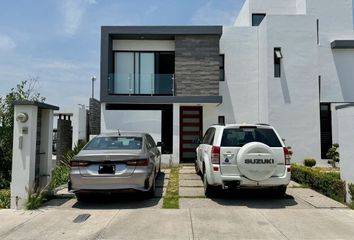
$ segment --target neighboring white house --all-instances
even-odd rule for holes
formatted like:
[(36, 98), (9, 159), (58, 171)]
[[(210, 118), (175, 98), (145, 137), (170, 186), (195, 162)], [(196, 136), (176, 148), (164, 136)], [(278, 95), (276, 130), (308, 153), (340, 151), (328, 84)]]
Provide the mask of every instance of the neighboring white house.
[(102, 27), (101, 52), (101, 130), (116, 129), (151, 132), (156, 141), (168, 141), (170, 146), (165, 152), (165, 159), (171, 159), (176, 163), (190, 160), (195, 157), (193, 138), (200, 137), (210, 125), (220, 122), (231, 123), (267, 123), (273, 125), (294, 151), (293, 161), (302, 162), (305, 157), (325, 158), (325, 154), (332, 143), (338, 141), (337, 113), (334, 108), (340, 104), (354, 102), (354, 39), (352, 5), (352, 0), (246, 0), (233, 26), (228, 27), (214, 26), (196, 26)]

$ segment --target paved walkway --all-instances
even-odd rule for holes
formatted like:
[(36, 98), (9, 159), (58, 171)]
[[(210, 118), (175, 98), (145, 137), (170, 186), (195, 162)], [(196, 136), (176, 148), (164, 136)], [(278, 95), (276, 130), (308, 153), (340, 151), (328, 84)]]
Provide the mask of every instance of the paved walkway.
[(208, 199), (203, 196), (202, 191), (201, 179), (194, 172), (194, 168), (184, 166), (180, 172), (180, 209), (173, 210), (161, 209), (163, 190), (168, 183), (169, 172), (165, 171), (159, 179), (160, 195), (152, 199), (143, 199), (138, 195), (122, 195), (113, 201), (106, 198), (98, 199), (94, 202), (85, 204), (78, 203), (75, 199), (64, 198), (53, 200), (39, 210), (33, 211), (0, 210), (0, 239), (126, 239), (288, 239), (353, 239), (354, 233), (354, 212), (343, 205), (309, 189), (297, 188), (289, 188), (285, 199), (275, 199), (267, 196), (263, 193), (242, 192), (221, 194), (219, 198)]

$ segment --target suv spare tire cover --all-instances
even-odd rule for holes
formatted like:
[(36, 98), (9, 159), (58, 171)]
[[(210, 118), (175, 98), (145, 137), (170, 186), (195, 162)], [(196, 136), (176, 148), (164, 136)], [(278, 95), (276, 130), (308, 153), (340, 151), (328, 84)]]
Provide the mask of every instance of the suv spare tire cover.
[(243, 146), (239, 151), (237, 155), (237, 165), (241, 173), (246, 177), (251, 180), (258, 181), (262, 181), (267, 179), (271, 177), (274, 173), (276, 169), (277, 165), (275, 158), (274, 152), (272, 150), (269, 146), (259, 142), (252, 142)]

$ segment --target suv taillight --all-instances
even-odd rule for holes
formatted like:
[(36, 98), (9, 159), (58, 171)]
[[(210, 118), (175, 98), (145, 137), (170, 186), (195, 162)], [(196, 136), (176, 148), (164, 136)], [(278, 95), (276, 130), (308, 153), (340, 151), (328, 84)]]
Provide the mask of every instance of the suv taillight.
[(211, 152), (211, 163), (214, 164), (220, 164), (220, 147), (213, 146)]
[(288, 148), (287, 147), (283, 147), (284, 152), (285, 164), (286, 165), (290, 165), (290, 160), (291, 156)]

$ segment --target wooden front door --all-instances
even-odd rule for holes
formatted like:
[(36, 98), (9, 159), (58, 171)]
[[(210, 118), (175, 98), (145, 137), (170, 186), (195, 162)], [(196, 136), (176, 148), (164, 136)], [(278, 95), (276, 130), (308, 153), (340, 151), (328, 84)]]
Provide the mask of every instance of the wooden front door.
[(180, 108), (180, 162), (194, 162), (196, 158), (196, 148), (200, 145), (192, 140), (201, 139), (203, 133), (202, 114), (202, 107), (196, 106), (185, 106)]

